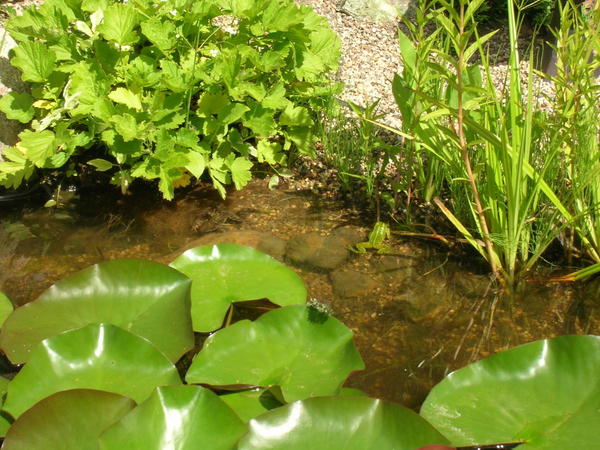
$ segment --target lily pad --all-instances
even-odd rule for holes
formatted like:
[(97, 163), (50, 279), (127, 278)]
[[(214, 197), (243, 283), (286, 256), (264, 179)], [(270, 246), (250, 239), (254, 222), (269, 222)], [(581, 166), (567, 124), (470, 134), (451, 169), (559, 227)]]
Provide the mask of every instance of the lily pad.
[[(7, 387), (9, 380), (3, 377), (0, 377), (0, 409), (4, 402), (5, 392), (6, 394)], [(4, 416), (0, 415), (0, 437), (4, 437), (6, 433), (11, 424)]]
[(100, 439), (100, 449), (107, 450), (162, 450), (166, 449), (191, 450), (206, 448), (217, 450), (229, 450), (247, 430), (246, 426), (230, 408), (213, 392), (198, 386), (168, 386), (157, 388), (149, 398), (103, 434)]
[(269, 389), (253, 389), (244, 391), (225, 394), (220, 396), (221, 400), (223, 401), (246, 423), (251, 419), (260, 415), (272, 409), (279, 407), (283, 405), (273, 394)]
[(57, 449), (98, 450), (97, 438), (104, 430), (115, 423), (128, 412), (135, 407), (135, 402), (129, 398), (113, 393), (93, 390), (75, 389), (56, 393), (40, 401), (18, 418), (9, 430), (3, 445), (3, 450)]
[(232, 303), (252, 300), (267, 299), (276, 304), (282, 306), (306, 302), (307, 294), (306, 288), (301, 278), (291, 269), (269, 256), (253, 248), (232, 244), (220, 244), (198, 247), (188, 250), (172, 262), (171, 266), (180, 271), (192, 279), (192, 318), (194, 330), (198, 332), (211, 332), (221, 327), (228, 309)]
[(414, 450), (425, 445), (437, 443), (447, 443), (447, 440), (419, 415), (401, 406), (365, 397), (343, 396), (333, 397), (311, 398), (289, 404), (266, 413), (249, 422), (250, 431), (238, 444), (239, 450), (262, 449), (303, 450), (308, 449), (329, 450), (351, 449)]
[(45, 340), (32, 351), (29, 361), (8, 385), (4, 410), (16, 418), (36, 403), (56, 392), (71, 389), (94, 389), (117, 393), (131, 398), (137, 402), (145, 400), (156, 386), (182, 384), (175, 366), (165, 356), (146, 340), (112, 325), (104, 324), (93, 324), (84, 328), (64, 333)]
[(335, 318), (303, 305), (292, 305), (268, 312), (253, 322), (244, 320), (217, 332), (206, 340), (202, 350), (195, 356), (186, 376), (187, 383), (198, 383), (221, 387), (234, 386), (281, 386), (283, 398), (288, 402), (314, 396), (336, 394), (351, 371), (364, 369), (364, 365), (354, 345), (352, 332)]
[(8, 316), (12, 313), (14, 308), (12, 303), (8, 297), (2, 292), (0, 292), (0, 326), (5, 321)]
[(0, 332), (0, 346), (14, 364), (26, 362), (33, 347), (42, 340), (65, 331), (81, 328), (91, 323), (111, 323), (140, 336), (150, 341), (174, 362), (194, 346), (193, 333), (191, 326), (189, 293), (191, 281), (179, 272), (165, 265), (143, 260), (123, 259), (94, 265), (58, 282), (43, 293), (38, 299), (15, 310), (7, 319)]
[(518, 449), (580, 449), (589, 448), (597, 443), (600, 424), (600, 336), (564, 336), (559, 338), (537, 341), (497, 354), (452, 373), (433, 388), (422, 407), (421, 414), (457, 446), (506, 442), (527, 442)]

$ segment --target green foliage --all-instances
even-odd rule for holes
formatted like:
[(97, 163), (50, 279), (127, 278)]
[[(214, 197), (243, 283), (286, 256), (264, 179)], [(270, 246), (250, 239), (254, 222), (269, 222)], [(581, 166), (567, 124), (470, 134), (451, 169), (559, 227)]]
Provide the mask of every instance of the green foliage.
[[(234, 244), (222, 244), (218, 245), (198, 247), (187, 251), (172, 262), (171, 266), (192, 279), (192, 304), (191, 309), (194, 331), (201, 332), (210, 332), (220, 328), (223, 324), (227, 311), (232, 307), (232, 303), (264, 299), (268, 299), (273, 303), (280, 306), (305, 303), (307, 298), (306, 288), (302, 280), (295, 272), (273, 258), (257, 250)], [(205, 280), (212, 280), (208, 284)]]
[[(473, 20), (483, 1), (446, 3), (442, 0), (433, 3), (440, 7), (422, 18), (436, 25), (445, 47), (431, 46), (432, 58), (416, 57), (405, 37), (402, 55), (405, 64), (416, 58), (428, 71), (427, 79), (434, 75), (440, 80), (433, 86), (417, 83), (415, 77), (403, 74), (394, 80), (393, 89), (398, 103), (408, 98), (417, 107), (417, 117), (403, 105), (403, 116), (410, 117), (418, 151), (427, 151), (428, 157), (443, 166), (444, 186), (449, 190), (451, 201), (449, 205), (436, 197), (434, 201), (463, 237), (486, 259), (495, 275), (510, 289), (514, 288), (540, 257), (559, 231), (558, 213), (568, 214), (563, 203), (547, 180), (553, 179), (557, 170), (557, 152), (548, 145), (559, 134), (556, 129), (545, 127), (547, 116), (534, 97), (532, 54), (529, 59), (529, 77), (525, 83), (520, 76), (520, 58), (517, 41), (522, 11), (509, 2), (508, 14), (510, 49), (508, 81), (504, 89), (497, 91), (485, 45), (495, 32), (480, 36)], [(471, 61), (476, 54), (481, 63)]]
[[(37, 168), (59, 168), (73, 160), (111, 172), (113, 182), (125, 190), (134, 177), (157, 181), (164, 198), (172, 199), (175, 187), (189, 182), (189, 174), (199, 179), (205, 172), (221, 195), (225, 196), (225, 185), (232, 183), (240, 190), (251, 178), (251, 169), (256, 162), (283, 166), (292, 147), (303, 153), (312, 153), (313, 112), (336, 89), (325, 75), (337, 67), (340, 51), (340, 41), (323, 20), (306, 6), (297, 7), (292, 0), (262, 0), (251, 2), (216, 0), (164, 0), (156, 5), (148, 0), (123, 3), (113, 0), (48, 0), (38, 9), (29, 6), (22, 16), (12, 16), (5, 27), (18, 43), (10, 62), (21, 71), (23, 80), (31, 82), (31, 94), (10, 93), (0, 100), (0, 108), (8, 117), (31, 125), (19, 135), (20, 142), (3, 154), (4, 162), (0, 163), (0, 185), (17, 186)], [(92, 151), (105, 153), (102, 158), (85, 157)]]
[(496, 442), (527, 442), (520, 449), (541, 448), (555, 449), (564, 448), (585, 448), (595, 445), (600, 418), (598, 412), (600, 405), (600, 336), (563, 336), (554, 339), (538, 341), (514, 348), (470, 365), (451, 374), (433, 388), (422, 407), (421, 414), (457, 446)]
[[(255, 321), (240, 321), (208, 338), (203, 351), (196, 355), (186, 375), (186, 382), (215, 386), (245, 385), (267, 387), (275, 384), (280, 387), (283, 399), (288, 402), (316, 396), (331, 395), (338, 392), (343, 382), (351, 371), (364, 369), (364, 365), (352, 342), (352, 332), (334, 318), (302, 305), (292, 305), (268, 312)], [(304, 363), (307, 359), (313, 362), (309, 367)]]
[[(148, 261), (131, 259), (108, 262), (91, 267), (57, 283), (34, 301), (15, 311), (0, 330), (0, 347), (15, 365), (27, 362), (34, 347), (44, 339), (68, 330), (72, 330), (94, 323), (110, 323), (141, 336), (151, 342), (174, 362), (193, 347), (193, 332), (189, 315), (190, 305), (190, 280), (180, 272), (160, 264)], [(161, 327), (166, 323), (170, 324), (169, 328)]]
[[(181, 303), (173, 300), (173, 292), (190, 285), (173, 276), (173, 268), (123, 259), (96, 265), (57, 283), (41, 296), (48, 305), (27, 318), (37, 327), (65, 316), (66, 304), (76, 312), (99, 309), (98, 322), (87, 324), (88, 320), (62, 327), (51, 326), (48, 336), (31, 347), (27, 361), (11, 381), (0, 377), (2, 416), (0, 431), (7, 434), (2, 448), (21, 450), (41, 448), (117, 449), (274, 448), (363, 449), (375, 446), (385, 449), (411, 449), (435, 443), (487, 443), (519, 440), (535, 446), (552, 443), (567, 449), (573, 442), (581, 449), (594, 442), (597, 425), (600, 338), (592, 336), (570, 336), (532, 343), (494, 356), (450, 375), (433, 390), (419, 415), (400, 406), (364, 396), (359, 392), (339, 388), (349, 372), (364, 366), (352, 342), (352, 332), (334, 318), (307, 305), (290, 305), (268, 312), (252, 322), (244, 319), (215, 332), (204, 342), (192, 362), (178, 361), (179, 372), (158, 346), (142, 336), (161, 334), (150, 327), (177, 334), (188, 329), (191, 321), (189, 289), (184, 289), (187, 320), (149, 321), (146, 327), (120, 328), (116, 325), (136, 307), (142, 316), (159, 304), (164, 318), (179, 316)], [(192, 255), (230, 254), (222, 262), (225, 266), (234, 260), (242, 273), (246, 256), (249, 274), (257, 270), (257, 255), (239, 246), (224, 247), (210, 246), (185, 253), (186, 267), (194, 276), (194, 283), (215, 284), (221, 275), (210, 268), (214, 261), (199, 259), (194, 263)], [(281, 290), (296, 288), (294, 279), (276, 277)], [(23, 306), (14, 311), (5, 323), (11, 323), (29, 307)], [(122, 302), (107, 310), (106, 303), (119, 295)], [(128, 299), (138, 295), (147, 297), (147, 309), (135, 297), (129, 306)], [(190, 383), (201, 383), (205, 386), (182, 385), (180, 374)], [(207, 265), (210, 270), (193, 269), (193, 265)], [(222, 395), (224, 386), (234, 392)], [(273, 270), (267, 264), (261, 269), (266, 272)]]

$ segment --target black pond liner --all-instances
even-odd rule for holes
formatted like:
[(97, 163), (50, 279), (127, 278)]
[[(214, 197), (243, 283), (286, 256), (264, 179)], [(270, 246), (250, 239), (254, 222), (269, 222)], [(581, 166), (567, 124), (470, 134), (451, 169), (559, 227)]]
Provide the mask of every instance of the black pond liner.
[(29, 199), (38, 196), (50, 196), (49, 188), (39, 182), (35, 182), (31, 184), (23, 186), (17, 189), (0, 188), (0, 204), (13, 203)]

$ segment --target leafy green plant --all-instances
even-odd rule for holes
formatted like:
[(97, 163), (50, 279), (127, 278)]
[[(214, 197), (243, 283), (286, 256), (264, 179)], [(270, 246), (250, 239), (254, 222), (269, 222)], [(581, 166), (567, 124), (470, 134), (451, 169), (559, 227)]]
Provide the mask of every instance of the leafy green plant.
[(550, 143), (558, 150), (561, 160), (561, 176), (556, 179), (556, 189), (564, 192), (564, 201), (571, 215), (564, 218), (569, 221), (569, 227), (563, 240), (570, 261), (573, 254), (587, 257), (596, 263), (600, 263), (600, 183), (597, 178), (600, 173), (600, 147), (598, 139), (600, 128), (598, 117), (600, 113), (600, 100), (596, 78), (596, 73), (600, 67), (597, 53), (600, 46), (600, 3), (586, 13), (571, 0), (560, 5), (560, 28), (553, 31), (557, 44), (554, 49), (556, 53), (556, 75), (549, 78), (555, 88), (555, 94), (551, 100), (554, 113), (549, 121), (550, 126), (558, 130), (558, 137)]
[[(400, 89), (408, 89), (417, 96), (424, 105), (419, 126), (415, 127), (416, 141), (434, 157), (443, 161), (452, 205), (448, 205), (439, 198), (433, 200), (462, 235), (488, 262), (493, 273), (510, 289), (531, 269), (560, 229), (556, 219), (558, 212), (568, 214), (566, 208), (546, 180), (556, 175), (558, 155), (547, 147), (557, 130), (544, 129), (544, 113), (539, 110), (534, 95), (531, 61), (527, 83), (523, 83), (520, 76), (520, 58), (516, 37), (523, 17), (510, 1), (508, 11), (510, 50), (508, 82), (504, 90), (497, 92), (491, 73), (491, 65), (484, 46), (495, 32), (480, 37), (472, 19), (483, 1), (467, 2), (463, 0), (453, 3), (439, 0), (440, 7), (430, 15), (450, 44), (450, 51), (433, 47), (434, 60), (426, 63), (446, 85), (443, 97), (432, 97), (429, 92), (398, 83), (394, 87), (398, 100), (406, 96)], [(470, 62), (475, 54), (480, 57), (483, 74), (479, 64)]]
[[(134, 260), (119, 260), (95, 265), (54, 285), (37, 300), (47, 308), (27, 317), (34, 327), (69, 317), (60, 297), (74, 310), (92, 310), (86, 320), (57, 329), (31, 348), (27, 361), (11, 381), (0, 377), (1, 426), (5, 449), (57, 448), (119, 450), (125, 447), (138, 450), (173, 448), (248, 449), (277, 448), (362, 449), (376, 446), (386, 449), (412, 450), (427, 445), (518, 441), (533, 446), (559, 442), (565, 449), (573, 442), (583, 449), (596, 438), (591, 434), (597, 429), (598, 387), (596, 382), (600, 371), (600, 338), (593, 336), (570, 336), (532, 343), (494, 356), (449, 375), (431, 392), (420, 415), (401, 406), (366, 397), (360, 392), (340, 388), (348, 373), (364, 366), (352, 342), (352, 332), (334, 318), (305, 304), (289, 305), (267, 312), (254, 322), (243, 320), (212, 333), (198, 351), (189, 367), (180, 360), (177, 367), (160, 349), (161, 341), (151, 341), (137, 334), (158, 335), (138, 327), (123, 328), (114, 324), (122, 320), (121, 306), (128, 312), (141, 302), (129, 296), (145, 295), (150, 306), (158, 304), (179, 312), (179, 303), (173, 300), (173, 292), (185, 287), (172, 268)], [(195, 276), (193, 283), (213, 284), (220, 275), (212, 270), (215, 261), (199, 259), (194, 263), (208, 270), (193, 269), (191, 256), (216, 254), (225, 249), (232, 260), (237, 249), (237, 270), (243, 271), (242, 261), (248, 254), (248, 273), (256, 270), (256, 256), (241, 246), (206, 246), (185, 255), (187, 267)], [(149, 321), (147, 327), (176, 332), (189, 329), (192, 310), (188, 308), (188, 320)], [(107, 301), (121, 296), (121, 305), (112, 303), (113, 319), (107, 311)], [(274, 277), (284, 290), (287, 283), (295, 290), (294, 280)], [(156, 277), (141, 275), (145, 268), (155, 271)], [(81, 294), (81, 309), (75, 307), (77, 293)], [(180, 373), (189, 382), (204, 386), (182, 384)], [(163, 311), (164, 317), (175, 317), (179, 314)], [(190, 306), (190, 289), (183, 289)], [(6, 321), (18, 316), (22, 305)], [(267, 285), (265, 294), (274, 288)]]
[(421, 414), (451, 441), (453, 445), (459, 446), (500, 442), (525, 442), (519, 449), (546, 448), (550, 449), (594, 447), (597, 437), (597, 428), (600, 424), (598, 409), (600, 405), (600, 386), (598, 382), (600, 371), (600, 336), (563, 336), (558, 338), (538, 341), (514, 348), (472, 364), (449, 375), (430, 392), (421, 409)]
[(199, 178), (206, 172), (221, 195), (230, 182), (239, 190), (250, 180), (254, 162), (283, 166), (292, 148), (311, 154), (313, 112), (336, 87), (324, 76), (338, 65), (340, 43), (328, 25), (307, 6), (297, 7), (292, 0), (212, 0), (197, 2), (190, 0), (138, 0), (122, 3), (115, 0), (47, 0), (40, 8), (28, 7), (22, 16), (12, 16), (5, 27), (18, 43), (10, 62), (21, 71), (23, 80), (31, 83), (31, 93), (9, 93), (0, 100), (0, 108), (8, 117), (29, 124), (14, 147), (4, 150), (0, 171), (0, 184), (17, 187), (37, 169), (54, 169), (83, 163), (112, 174), (111, 181), (125, 190), (134, 178), (156, 180), (164, 197), (171, 200), (175, 186), (188, 184), (191, 176)]

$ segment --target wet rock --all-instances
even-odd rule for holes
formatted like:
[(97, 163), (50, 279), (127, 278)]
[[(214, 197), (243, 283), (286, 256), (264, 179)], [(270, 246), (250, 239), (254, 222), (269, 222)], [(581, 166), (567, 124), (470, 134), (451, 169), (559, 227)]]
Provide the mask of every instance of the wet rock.
[(198, 246), (227, 243), (242, 245), (254, 248), (269, 255), (278, 260), (282, 261), (285, 253), (285, 241), (268, 232), (251, 231), (235, 231), (219, 233), (209, 233), (189, 243), (179, 252), (177, 256), (187, 250)]
[(334, 293), (339, 297), (360, 297), (369, 295), (378, 288), (378, 283), (367, 274), (352, 270), (339, 270), (331, 273), (330, 277)]
[[(21, 72), (9, 64), (9, 51), (16, 46), (15, 41), (7, 34), (2, 26), (0, 26), (0, 42), (2, 46), (0, 49), (0, 97), (11, 91), (24, 92), (29, 90), (28, 85), (21, 80)], [(4, 114), (0, 112), (0, 161), (2, 160), (1, 155), (3, 148), (14, 145), (18, 140), (18, 134), (26, 127), (18, 121), (8, 119)]]
[(419, 322), (427, 319), (434, 320), (444, 320), (444, 317), (451, 308), (452, 294), (448, 287), (447, 281), (443, 278), (438, 278), (431, 276), (411, 281), (399, 295), (397, 301), (406, 303), (405, 313), (409, 319), (415, 322)]
[(365, 239), (365, 234), (357, 227), (349, 226), (345, 226), (335, 229), (329, 236), (323, 236), (316, 232), (313, 232), (293, 237), (288, 243), (286, 249), (286, 257), (296, 264), (309, 266), (317, 269), (332, 270), (342, 265), (346, 260), (350, 254), (349, 247)]

